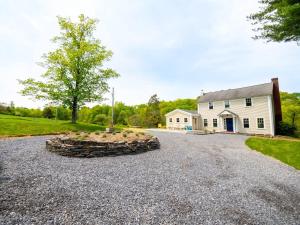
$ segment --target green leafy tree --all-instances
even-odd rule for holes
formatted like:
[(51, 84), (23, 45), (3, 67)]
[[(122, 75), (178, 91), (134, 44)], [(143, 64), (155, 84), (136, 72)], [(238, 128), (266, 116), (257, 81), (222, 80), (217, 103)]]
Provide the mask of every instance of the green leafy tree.
[(266, 39), (267, 41), (282, 42), (295, 41), (299, 44), (300, 36), (300, 0), (260, 0), (259, 2), (263, 5), (262, 9), (258, 12), (249, 16), (249, 18), (253, 21), (253, 25), (259, 26), (255, 30), (261, 34), (255, 36), (254, 39)]
[(158, 94), (153, 94), (155, 95), (151, 96), (148, 102), (148, 106), (146, 112), (146, 119), (147, 117), (146, 124), (149, 127), (155, 126), (156, 128), (157, 126), (160, 122), (160, 112), (159, 103), (160, 105), (159, 99), (157, 95)]
[(101, 44), (100, 40), (94, 39), (93, 32), (95, 32), (97, 20), (81, 15), (80, 14), (78, 23), (72, 21), (68, 18), (58, 17), (59, 26), (61, 30), (60, 35), (53, 38), (53, 42), (58, 45), (58, 48), (43, 56), (44, 61), (40, 64), (46, 68), (46, 72), (42, 75), (43, 81), (37, 81), (31, 78), (19, 82), (25, 87), (21, 92), (24, 95), (32, 96), (37, 99), (43, 99), (70, 107), (72, 111), (72, 123), (76, 123), (78, 108), (88, 102), (99, 101), (103, 99), (103, 94), (108, 91), (107, 79), (119, 76), (115, 71), (109, 68), (103, 68), (103, 63), (111, 59), (112, 52), (108, 50)]
[(288, 123), (294, 127), (297, 127), (295, 128), (300, 129), (300, 93), (293, 93), (281, 92), (281, 102), (282, 106), (283, 120)]
[(49, 118), (54, 118), (54, 113), (51, 107), (46, 107), (44, 108), (42, 113), (44, 118), (46, 118), (51, 119)]

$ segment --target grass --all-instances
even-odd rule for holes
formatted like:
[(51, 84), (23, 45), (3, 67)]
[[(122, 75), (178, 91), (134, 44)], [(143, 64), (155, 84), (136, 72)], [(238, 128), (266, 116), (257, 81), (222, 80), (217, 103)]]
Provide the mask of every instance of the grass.
[(295, 139), (287, 140), (282, 140), (266, 138), (250, 137), (252, 138), (250, 138), (246, 140), (246, 144), (252, 149), (256, 150), (266, 155), (272, 156), (273, 157), (299, 170), (300, 170), (300, 141), (294, 140)]
[(20, 136), (35, 135), (55, 134), (68, 132), (71, 131), (80, 131), (91, 132), (103, 130), (106, 127), (93, 124), (79, 123), (73, 124), (68, 121), (46, 119), (44, 118), (40, 118), (22, 117), (7, 115), (0, 114), (0, 137)]

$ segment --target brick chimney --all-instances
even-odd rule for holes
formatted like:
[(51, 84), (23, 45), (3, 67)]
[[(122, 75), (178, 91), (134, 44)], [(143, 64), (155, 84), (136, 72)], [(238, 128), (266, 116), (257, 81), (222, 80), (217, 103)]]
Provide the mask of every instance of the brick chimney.
[[(273, 103), (274, 107), (275, 121), (275, 127), (277, 128), (278, 126), (280, 121), (282, 121), (282, 117), (281, 104), (280, 96), (279, 83), (278, 78), (272, 78), (271, 80), (273, 84)], [(276, 128), (275, 133), (276, 135), (276, 130), (277, 130)]]

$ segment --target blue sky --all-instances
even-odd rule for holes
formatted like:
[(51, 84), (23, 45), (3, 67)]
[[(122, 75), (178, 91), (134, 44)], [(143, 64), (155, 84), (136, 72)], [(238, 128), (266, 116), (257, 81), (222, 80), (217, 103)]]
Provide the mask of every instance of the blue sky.
[(156, 92), (162, 100), (173, 100), (179, 98), (194, 98), (198, 96), (203, 88), (205, 92), (269, 82), (272, 77), (279, 77), (281, 90), (292, 92), (300, 92), (300, 47), (295, 43), (267, 43), (263, 40), (255, 41), (250, 38), (254, 35), (250, 22), (245, 17), (251, 13), (257, 11), (259, 6), (256, 0), (234, 0), (230, 1), (222, 0), (191, 0), (187, 1), (179, 0), (164, 0), (160, 1), (146, 0), (109, 0), (105, 1), (87, 0), (83, 1), (75, 0), (29, 1), (0, 0), (0, 40), (1, 44), (0, 59), (0, 102), (7, 102), (14, 101), (16, 105), (30, 107), (42, 107), (46, 102), (33, 101), (18, 94), (20, 87), (17, 80), (32, 77), (38, 78), (43, 71), (36, 63), (40, 61), (42, 54), (47, 52), (53, 48), (50, 39), (59, 32), (56, 19), (57, 15), (75, 18), (81, 13), (100, 20), (95, 36), (105, 45), (115, 53), (108, 65), (120, 73), (121, 77), (111, 81), (110, 85), (115, 87), (116, 99), (130, 105), (143, 103), (147, 102), (150, 96)]

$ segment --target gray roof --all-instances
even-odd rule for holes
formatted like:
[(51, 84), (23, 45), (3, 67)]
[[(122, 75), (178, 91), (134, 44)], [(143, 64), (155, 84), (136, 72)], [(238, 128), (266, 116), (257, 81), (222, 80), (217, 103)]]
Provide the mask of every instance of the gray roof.
[(238, 98), (254, 97), (261, 96), (272, 95), (273, 87), (273, 83), (271, 82), (272, 83), (268, 83), (256, 85), (245, 87), (233, 89), (223, 90), (214, 92), (210, 92), (206, 93), (202, 96), (199, 96), (198, 99), (199, 102), (218, 101), (225, 100), (240, 99)]
[(179, 109), (180, 110), (187, 112), (187, 113), (196, 114), (198, 113), (197, 110), (191, 110)]

